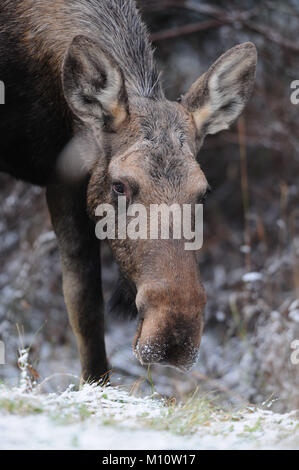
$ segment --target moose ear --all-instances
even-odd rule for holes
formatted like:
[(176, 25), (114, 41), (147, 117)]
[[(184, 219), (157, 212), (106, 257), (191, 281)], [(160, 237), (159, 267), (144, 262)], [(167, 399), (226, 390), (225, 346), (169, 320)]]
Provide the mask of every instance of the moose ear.
[(85, 36), (80, 35), (75, 37), (70, 45), (65, 58), (63, 67), (62, 78), (64, 93), (66, 99), (73, 113), (83, 121), (93, 124), (97, 121), (101, 121), (107, 130), (116, 131), (126, 119), (128, 116), (128, 99), (123, 75), (119, 67), (111, 56), (102, 50), (100, 45)]
[(228, 127), (239, 115), (242, 111), (250, 96), (253, 87), (255, 76), (257, 57), (256, 47), (252, 43), (248, 42), (236, 46), (229, 50), (224, 54), (210, 67), (208, 71), (193, 84), (187, 94), (182, 97), (181, 103), (192, 113), (196, 126), (198, 134), (201, 138), (208, 134), (214, 134)]

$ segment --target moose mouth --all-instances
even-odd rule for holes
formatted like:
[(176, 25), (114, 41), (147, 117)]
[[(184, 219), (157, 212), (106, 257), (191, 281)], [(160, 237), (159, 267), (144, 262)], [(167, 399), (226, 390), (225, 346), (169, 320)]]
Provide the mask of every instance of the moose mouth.
[(133, 352), (135, 356), (139, 361), (143, 365), (148, 365), (154, 363), (158, 363), (163, 364), (163, 362), (166, 358), (166, 347), (161, 346), (162, 342), (149, 337), (141, 347), (140, 341), (144, 319), (141, 319), (139, 322), (133, 344)]
[(137, 329), (133, 342), (133, 353), (138, 360), (142, 365), (144, 365), (141, 357), (139, 353), (139, 342), (141, 334), (143, 324), (144, 320), (142, 319), (140, 319), (138, 324)]
[(181, 346), (177, 345), (176, 350), (174, 355), (167, 342), (158, 337), (150, 337), (141, 343), (141, 338), (144, 319), (141, 319), (138, 324), (136, 334), (133, 343), (133, 352), (138, 361), (143, 365), (158, 364), (174, 368), (182, 372), (188, 372), (196, 364), (199, 353), (199, 346), (194, 346), (191, 338)]
[(139, 342), (139, 337), (134, 348), (134, 355), (139, 361), (142, 365), (159, 364), (164, 365), (168, 365), (166, 358), (166, 348), (161, 347), (160, 343), (155, 343), (148, 340), (142, 347), (142, 351)]

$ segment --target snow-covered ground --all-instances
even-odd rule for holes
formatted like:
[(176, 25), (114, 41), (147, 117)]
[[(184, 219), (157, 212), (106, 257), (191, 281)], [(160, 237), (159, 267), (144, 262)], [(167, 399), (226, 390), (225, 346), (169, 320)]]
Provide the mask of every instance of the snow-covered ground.
[(21, 388), (8, 388), (5, 384), (0, 385), (0, 449), (173, 449), (261, 449), (270, 448), (281, 449), (290, 448), (299, 449), (299, 422), (297, 413), (277, 414), (264, 407), (247, 407), (237, 410), (221, 410), (210, 403), (206, 398), (194, 396), (184, 404), (177, 404), (164, 400), (156, 394), (149, 397), (137, 397), (118, 387), (102, 387), (86, 384), (79, 391), (75, 391), (72, 386), (62, 393), (54, 393), (44, 394), (38, 385), (31, 391), (23, 390), (25, 384), (21, 382)]

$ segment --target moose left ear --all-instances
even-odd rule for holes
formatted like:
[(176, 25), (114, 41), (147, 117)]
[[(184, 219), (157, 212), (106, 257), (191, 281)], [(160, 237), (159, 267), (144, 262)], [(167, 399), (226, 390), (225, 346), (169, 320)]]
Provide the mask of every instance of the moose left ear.
[(214, 134), (228, 127), (239, 115), (242, 111), (250, 96), (253, 87), (255, 76), (257, 57), (256, 47), (252, 43), (248, 42), (236, 46), (225, 53), (210, 67), (208, 71), (193, 84), (187, 94), (182, 97), (181, 104), (192, 113), (196, 126), (198, 134), (201, 138), (208, 134)]
[(100, 45), (87, 37), (80, 35), (75, 37), (70, 45), (66, 55), (63, 67), (62, 80), (65, 97), (71, 109), (81, 120), (92, 124), (100, 121), (109, 130), (117, 130), (128, 116), (128, 99), (122, 72), (117, 64), (110, 55), (102, 50)]

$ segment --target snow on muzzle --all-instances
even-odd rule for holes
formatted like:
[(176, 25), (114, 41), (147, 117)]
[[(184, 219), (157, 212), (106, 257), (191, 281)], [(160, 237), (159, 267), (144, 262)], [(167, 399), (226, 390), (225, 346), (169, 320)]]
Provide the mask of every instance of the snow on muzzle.
[[(203, 311), (206, 299), (202, 286), (201, 291), (197, 292), (196, 299), (193, 299), (189, 291), (188, 300), (196, 300), (195, 304), (188, 302), (182, 310), (182, 299), (178, 297), (178, 292), (169, 297), (169, 291), (162, 296), (160, 307), (153, 308), (153, 306), (145, 309), (141, 308), (141, 317), (133, 343), (133, 350), (136, 357), (143, 365), (150, 364), (159, 364), (172, 366), (184, 371), (189, 371), (197, 361), (203, 328)], [(138, 296), (137, 294), (136, 303), (138, 308)], [(151, 297), (157, 298), (152, 292)], [(161, 291), (158, 296), (161, 297)]]

